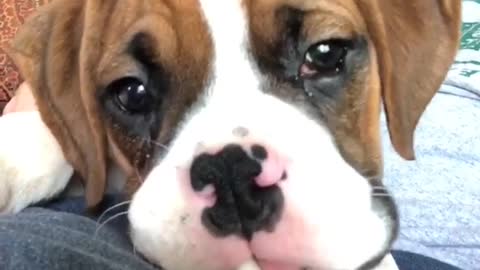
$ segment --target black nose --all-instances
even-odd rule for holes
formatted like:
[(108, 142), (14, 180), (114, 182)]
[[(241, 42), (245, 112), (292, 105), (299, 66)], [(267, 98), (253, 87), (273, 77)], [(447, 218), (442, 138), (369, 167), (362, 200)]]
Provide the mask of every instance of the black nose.
[(213, 207), (203, 210), (202, 221), (209, 231), (217, 236), (240, 235), (250, 240), (253, 233), (262, 230), (271, 231), (279, 219), (283, 208), (283, 196), (278, 186), (262, 187), (256, 185), (254, 179), (261, 173), (262, 167), (258, 160), (252, 159), (239, 145), (228, 145), (215, 155), (203, 154), (197, 157), (193, 162), (190, 171), (192, 188), (196, 191), (200, 191), (208, 185), (214, 184), (217, 199)]

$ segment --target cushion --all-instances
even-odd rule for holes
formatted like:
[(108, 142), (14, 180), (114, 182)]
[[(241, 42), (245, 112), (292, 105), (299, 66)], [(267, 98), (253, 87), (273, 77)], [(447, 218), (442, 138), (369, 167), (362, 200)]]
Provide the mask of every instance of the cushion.
[(22, 79), (12, 60), (7, 55), (4, 49), (7, 43), (9, 43), (15, 35), (18, 29), (25, 21), (28, 16), (39, 7), (53, 0), (0, 0), (0, 112), (2, 111), (5, 105), (10, 99), (15, 91), (22, 81)]

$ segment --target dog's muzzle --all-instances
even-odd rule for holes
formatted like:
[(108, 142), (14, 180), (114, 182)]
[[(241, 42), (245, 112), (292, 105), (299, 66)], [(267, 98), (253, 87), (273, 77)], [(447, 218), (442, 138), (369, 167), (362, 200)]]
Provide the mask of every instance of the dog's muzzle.
[[(393, 200), (384, 187), (371, 185), (350, 167), (343, 167), (344, 171), (334, 179), (333, 171), (326, 169), (320, 172), (313, 161), (298, 164), (280, 154), (272, 147), (258, 143), (239, 143), (204, 149), (194, 158), (188, 167), (173, 167), (164, 162), (152, 172), (152, 177), (156, 177), (159, 181), (146, 181), (134, 198), (130, 212), (133, 238), (138, 250), (167, 269), (191, 269), (220, 270), (239, 269), (243, 265), (252, 263), (262, 270), (339, 269), (370, 269), (379, 263), (388, 252), (397, 232), (397, 214)], [(170, 180), (165, 173), (169, 170), (175, 181)], [(354, 178), (348, 186), (343, 181)]]

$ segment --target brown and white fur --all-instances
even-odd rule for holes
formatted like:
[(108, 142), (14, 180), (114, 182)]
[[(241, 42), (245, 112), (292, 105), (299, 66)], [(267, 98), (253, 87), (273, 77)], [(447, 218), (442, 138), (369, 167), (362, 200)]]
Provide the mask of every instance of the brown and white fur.
[[(131, 237), (136, 249), (150, 261), (168, 270), (295, 269), (369, 269), (377, 266), (388, 253), (397, 234), (398, 220), (393, 200), (382, 185), (382, 157), (379, 130), (379, 119), (382, 103), (386, 113), (392, 145), (403, 158), (413, 159), (414, 129), (422, 113), (441, 83), (456, 53), (460, 26), (460, 0), (120, 0), (57, 0), (42, 9), (27, 22), (12, 44), (10, 53), (33, 88), (39, 112), (7, 115), (0, 120), (0, 129), (16, 127), (19, 143), (0, 146), (0, 213), (17, 212), (34, 202), (54, 196), (66, 188), (74, 171), (84, 180), (86, 200), (91, 208), (99, 203), (108, 185), (119, 185), (133, 196), (128, 215), (131, 227)], [(333, 69), (317, 70), (311, 66), (308, 51), (313, 47), (326, 51), (344, 43), (341, 63)], [(121, 91), (127, 88), (119, 80), (134, 77), (148, 94), (144, 112), (132, 112), (118, 104), (133, 97)]]

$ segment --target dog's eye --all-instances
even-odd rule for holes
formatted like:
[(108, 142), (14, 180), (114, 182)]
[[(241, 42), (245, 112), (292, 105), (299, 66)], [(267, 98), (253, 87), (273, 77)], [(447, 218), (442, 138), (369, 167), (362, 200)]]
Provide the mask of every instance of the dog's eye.
[(300, 68), (299, 73), (301, 77), (310, 77), (318, 74), (328, 76), (334, 75), (340, 72), (343, 68), (345, 57), (348, 51), (348, 46), (346, 42), (341, 40), (330, 40), (320, 42), (313, 45), (308, 48), (305, 54), (304, 61)]
[(153, 106), (153, 99), (146, 86), (139, 80), (135, 78), (128, 77), (126, 78), (120, 79), (114, 82), (109, 86), (109, 90), (114, 92), (114, 98), (116, 103), (119, 108), (126, 112), (133, 113), (147, 113), (151, 111)]

